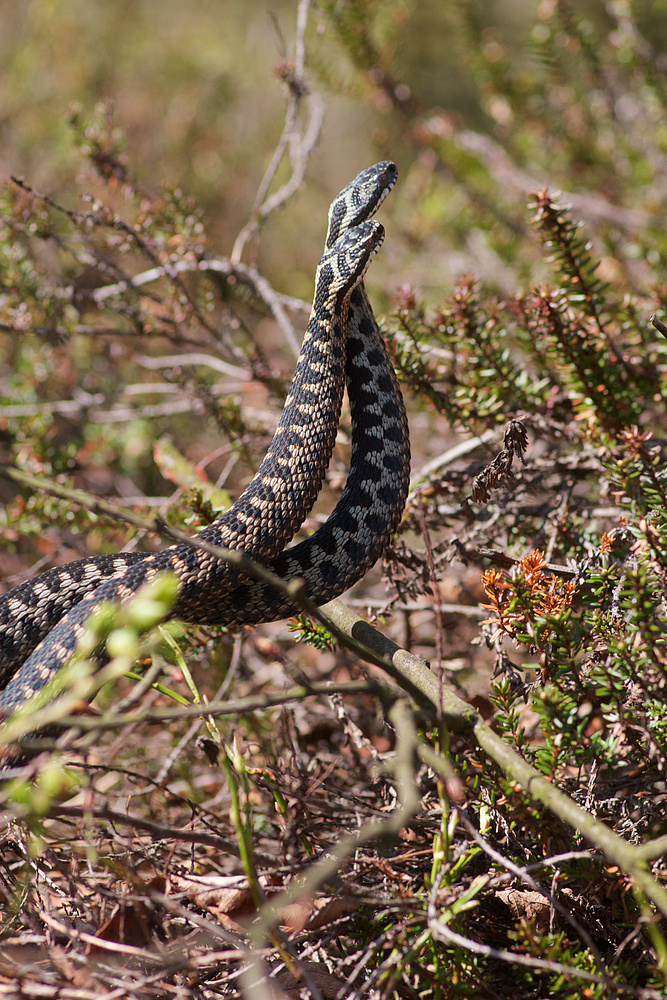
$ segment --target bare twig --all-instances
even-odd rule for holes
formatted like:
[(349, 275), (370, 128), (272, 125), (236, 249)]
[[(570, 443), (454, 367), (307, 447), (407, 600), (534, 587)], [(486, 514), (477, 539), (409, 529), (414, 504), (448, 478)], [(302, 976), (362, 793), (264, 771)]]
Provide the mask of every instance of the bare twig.
[(89, 817), (122, 824), (149, 833), (152, 838), (179, 841), (184, 843), (208, 845), (228, 852), (235, 857), (239, 856), (238, 846), (232, 840), (199, 830), (193, 830), (167, 826), (141, 817), (111, 809), (106, 803), (83, 807), (57, 803), (52, 805), (50, 812), (52, 816), (70, 817), (84, 820)]
[[(276, 694), (256, 695), (230, 701), (213, 701), (170, 709), (157, 709), (141, 711), (140, 720), (148, 724), (174, 722), (206, 715), (214, 717), (233, 716), (264, 710), (321, 695), (330, 696), (336, 694), (354, 696), (369, 694), (386, 698), (392, 693), (386, 687), (373, 680), (362, 680), (342, 683), (316, 683), (297, 686)], [(73, 726), (86, 731), (112, 729), (138, 722), (139, 716), (126, 713), (122, 705), (120, 711), (111, 710), (98, 717), (65, 716), (58, 721), (61, 726)]]
[(123, 280), (97, 289), (92, 292), (93, 299), (101, 305), (113, 296), (122, 294), (130, 288), (137, 288), (167, 276), (189, 272), (216, 273), (226, 278), (234, 278), (250, 288), (254, 293), (267, 307), (283, 331), (286, 341), (296, 356), (300, 349), (300, 340), (287, 314), (286, 309), (309, 313), (310, 306), (298, 299), (278, 293), (256, 269), (239, 261), (234, 264), (229, 258), (217, 257), (198, 260), (184, 260), (175, 262), (168, 267), (160, 266), (151, 268), (127, 280)]
[[(404, 650), (365, 622), (338, 600), (324, 606), (322, 610), (336, 624), (337, 628), (357, 642), (367, 645), (374, 655), (382, 655), (384, 668), (405, 690), (416, 691), (438, 711), (441, 704), (444, 721), (451, 730), (469, 740), (483, 750), (508, 778), (522, 787), (526, 792), (604, 853), (606, 857), (632, 876), (640, 891), (667, 917), (667, 891), (646, 869), (637, 849), (624, 840), (558, 789), (487, 725), (473, 708), (444, 686), (430, 670), (426, 661)], [(420, 743), (418, 751), (427, 764), (446, 777), (444, 766), (438, 755), (424, 743)]]
[[(236, 266), (241, 260), (246, 244), (257, 235), (260, 226), (267, 216), (283, 204), (298, 188), (302, 182), (308, 159), (318, 139), (323, 118), (323, 103), (318, 96), (309, 92), (304, 79), (305, 61), (305, 50), (304, 41), (309, 4), (309, 0), (300, 0), (297, 13), (294, 62), (292, 66), (284, 66), (283, 77), (288, 85), (289, 99), (283, 131), (272, 158), (258, 189), (251, 218), (238, 235), (231, 254), (231, 262)], [(288, 147), (290, 152), (291, 177), (273, 196), (267, 197), (269, 188)], [(309, 120), (304, 132), (300, 134), (297, 124), (301, 102), (304, 97), (308, 97), (309, 109)]]
[(413, 500), (414, 496), (420, 485), (434, 473), (469, 453), (479, 447), (485, 445), (499, 436), (499, 430), (493, 429), (480, 436), (463, 441), (423, 465), (413, 477), (411, 481), (409, 503)]
[(553, 961), (489, 946), (453, 931), (447, 923), (439, 918), (435, 901), (437, 891), (444, 873), (443, 871), (433, 885), (428, 907), (428, 921), (429, 929), (434, 939), (456, 945), (466, 951), (516, 965), (548, 971), (566, 978), (579, 979), (598, 984), (615, 993), (622, 993), (645, 1000), (662, 1000), (664, 994), (655, 990), (631, 986), (625, 983), (617, 984), (605, 976), (599, 976), (576, 967)]

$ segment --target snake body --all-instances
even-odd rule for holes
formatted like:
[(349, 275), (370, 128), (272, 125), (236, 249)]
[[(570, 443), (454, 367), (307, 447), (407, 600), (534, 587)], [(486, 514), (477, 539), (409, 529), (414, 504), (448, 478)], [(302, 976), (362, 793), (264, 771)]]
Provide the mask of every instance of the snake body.
[[(309, 538), (282, 552), (270, 566), (275, 574), (284, 579), (302, 578), (311, 601), (321, 606), (356, 583), (379, 558), (400, 523), (410, 487), (410, 449), (407, 416), (397, 379), (362, 281), (351, 295), (347, 333), (346, 378), (352, 429), (350, 472), (340, 499), (326, 522)], [(392, 161), (385, 161), (363, 171), (331, 202), (326, 246), (332, 245), (341, 233), (369, 215), (368, 189), (381, 177), (384, 198), (394, 184), (398, 174)], [(297, 608), (286, 595), (276, 593), (266, 584), (255, 582), (240, 585), (225, 600), (224, 624), (233, 627), (266, 621), (265, 610), (270, 601), (273, 621), (297, 613)]]
[[(387, 161), (364, 171), (332, 202), (326, 250), (318, 268), (315, 299), (300, 358), (276, 435), (255, 478), (233, 507), (198, 535), (213, 544), (242, 548), (280, 575), (304, 577), (310, 596), (319, 604), (347, 588), (375, 561), (400, 520), (408, 487), (409, 449), (406, 418), (397, 381), (360, 279), (382, 240), (382, 227), (368, 221), (396, 180), (396, 167)], [(83, 559), (48, 572), (12, 590), (0, 600), (0, 683), (7, 683), (0, 695), (0, 709), (5, 712), (24, 702), (52, 676), (72, 652), (89, 614), (103, 600), (125, 600), (163, 568), (177, 573), (182, 584), (174, 614), (188, 621), (232, 626), (279, 619), (295, 610), (291, 603), (263, 584), (244, 580), (228, 565), (188, 545), (175, 545), (156, 554), (128, 553)], [(333, 447), (342, 394), (343, 360), (352, 415), (352, 458), (349, 478), (340, 500), (327, 522), (309, 539), (281, 554), (317, 496)]]

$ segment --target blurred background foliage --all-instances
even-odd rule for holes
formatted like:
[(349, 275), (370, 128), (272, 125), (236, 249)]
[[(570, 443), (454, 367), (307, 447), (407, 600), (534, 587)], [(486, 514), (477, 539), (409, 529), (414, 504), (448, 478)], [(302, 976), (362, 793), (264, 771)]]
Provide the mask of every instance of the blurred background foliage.
[[(326, 93), (326, 121), (302, 191), (288, 212), (273, 217), (262, 242), (262, 268), (275, 283), (286, 269), (293, 293), (307, 297), (330, 195), (362, 166), (380, 157), (393, 157), (401, 169), (401, 185), (388, 209), (405, 240), (393, 239), (391, 273), (419, 277), (419, 286), (439, 296), (451, 286), (452, 277), (469, 269), (506, 291), (533, 277), (540, 260), (527, 226), (526, 193), (546, 183), (565, 192), (609, 253), (608, 268), (615, 250), (627, 250), (634, 277), (650, 282), (651, 269), (661, 261), (662, 244), (631, 246), (637, 226), (660, 219), (665, 127), (659, 114), (664, 93), (664, 5), (658, 2), (526, 2), (457, 0), (448, 4), (383, 0), (364, 4), (323, 2), (311, 10), (306, 41), (308, 85)], [(203, 212), (215, 250), (225, 252), (246, 218), (280, 133), (284, 93), (279, 70), (293, 58), (294, 2), (156, 3), (145, 1), (97, 5), (34, 0), (23, 4), (2, 3), (3, 30), (0, 42), (0, 172), (25, 175), (37, 189), (73, 198), (88, 186), (69, 122), (75, 104), (86, 122), (101, 101), (112, 101), (114, 122), (124, 135), (124, 156), (139, 187), (155, 194), (165, 182), (189, 192)]]
[[(477, 704), (536, 767), (634, 843), (665, 834), (667, 561), (664, 473), (666, 339), (649, 321), (666, 307), (667, 2), (620, 0), (321, 0), (308, 11), (304, 80), (294, 76), (296, 3), (282, 2), (6, 1), (0, 5), (0, 171), (26, 180), (3, 187), (0, 274), (0, 458), (31, 471), (141, 506), (165, 506), (178, 524), (200, 524), (217, 504), (244, 487), (267, 445), (293, 364), (294, 344), (270, 315), (272, 301), (228, 262), (282, 134), (286, 105), (298, 95), (302, 130), (319, 99), (325, 115), (301, 188), (244, 243), (241, 261), (267, 278), (300, 332), (322, 244), (330, 199), (361, 168), (384, 157), (397, 161), (401, 180), (380, 213), (389, 235), (367, 279), (407, 394), (416, 489), (381, 579), (377, 569), (353, 596), (361, 606), (397, 612), (386, 627), (401, 643), (439, 662), (449, 680)], [(643, 986), (665, 987), (665, 940), (612, 870), (567, 871), (577, 917), (589, 936), (567, 938), (530, 919), (508, 921), (501, 935), (529, 953), (596, 970), (591, 939), (618, 976)], [(2, 484), (0, 571), (9, 585), (58, 560), (154, 542), (95, 514)], [(537, 813), (533, 803), (458, 744), (451, 761), (465, 782), (469, 806), (520, 866), (571, 846), (571, 836)], [(290, 655), (315, 677), (353, 669), (342, 654), (309, 651), (279, 626), (245, 636), (242, 647), (193, 641), (187, 652), (208, 693), (234, 662), (236, 691), (255, 691), (278, 676)], [(423, 884), (469, 885), (458, 875), (479, 850), (447, 827), (447, 795), (423, 769), (419, 776), (425, 808), (415, 835), (433, 869)], [(415, 948), (414, 979), (430, 968), (466, 969), (471, 991), (436, 995), (493, 995), (483, 958), (421, 938), (423, 910), (409, 930), (387, 903), (397, 929)], [(335, 780), (374, 789), (375, 777), (341, 737), (330, 734), (290, 766), (307, 768), (343, 755), (350, 767)], [(235, 737), (250, 739), (269, 763), (294, 750), (285, 734), (254, 718), (235, 721)], [(341, 491), (348, 453), (350, 419), (344, 415), (339, 446), (313, 527)], [(143, 773), (160, 773), (172, 750), (167, 730), (133, 747)], [(387, 749), (394, 737), (375, 711), (347, 705), (371, 747)], [(583, 995), (554, 973), (548, 983), (525, 971), (525, 996)], [(271, 801), (258, 795), (265, 852), (278, 852)], [(471, 936), (498, 932), (497, 914), (482, 896)], [(127, 279), (160, 265), (173, 273), (132, 290)], [(191, 272), (222, 258), (228, 271)], [(269, 190), (291, 179), (283, 161)], [(608, 996), (608, 982), (585, 995)]]

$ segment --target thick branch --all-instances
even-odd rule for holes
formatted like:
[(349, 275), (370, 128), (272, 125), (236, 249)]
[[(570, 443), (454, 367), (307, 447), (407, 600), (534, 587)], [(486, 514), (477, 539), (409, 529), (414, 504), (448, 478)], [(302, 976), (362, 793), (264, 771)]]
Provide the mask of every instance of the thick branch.
[[(509, 780), (516, 783), (557, 817), (579, 832), (587, 840), (602, 851), (608, 859), (630, 874), (638, 887), (667, 918), (667, 890), (655, 880), (647, 870), (640, 850), (633, 847), (553, 785), (489, 727), (473, 708), (448, 689), (430, 670), (426, 661), (402, 649), (367, 623), (339, 601), (332, 601), (322, 609), (338, 628), (354, 640), (363, 642), (373, 653), (390, 659), (390, 666), (386, 668), (401, 686), (410, 691), (418, 690), (443, 718), (449, 729), (477, 746), (501, 769)], [(445, 764), (431, 748), (422, 743), (418, 751), (426, 763), (442, 773)]]
[[(506, 776), (603, 852), (610, 860), (632, 876), (637, 886), (667, 918), (667, 891), (647, 871), (644, 860), (652, 852), (634, 848), (549, 782), (485, 723), (472, 706), (463, 701), (430, 671), (427, 661), (401, 648), (336, 599), (319, 609), (307, 598), (300, 580), (284, 581), (252, 561), (244, 552), (212, 546), (169, 525), (161, 518), (145, 519), (110, 503), (22, 472), (10, 466), (0, 465), (0, 476), (33, 489), (45, 489), (50, 493), (98, 512), (118, 517), (144, 530), (157, 531), (234, 564), (245, 572), (285, 593), (310, 615), (328, 627), (336, 639), (363, 659), (380, 667), (422, 707), (444, 721), (448, 728), (483, 750)], [(441, 772), (445, 766), (444, 761), (426, 745), (421, 745), (420, 754), (428, 764)]]

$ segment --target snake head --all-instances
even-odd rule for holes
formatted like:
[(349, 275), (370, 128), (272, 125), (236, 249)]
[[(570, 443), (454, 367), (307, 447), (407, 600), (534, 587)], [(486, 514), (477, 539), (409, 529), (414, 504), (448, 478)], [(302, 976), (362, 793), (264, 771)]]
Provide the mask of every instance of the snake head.
[(383, 242), (385, 233), (384, 228), (379, 222), (366, 221), (345, 231), (330, 249), (326, 249), (318, 267), (316, 283), (318, 295), (324, 293), (327, 299), (332, 293), (339, 302), (345, 299), (361, 281), (371, 261)]
[(343, 189), (334, 199), (331, 204), (328, 217), (329, 221), (326, 246), (331, 247), (346, 230), (372, 217), (396, 182), (398, 174), (396, 166), (392, 161), (383, 161), (361, 171), (354, 180)]

